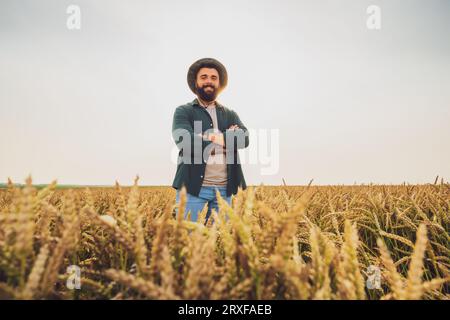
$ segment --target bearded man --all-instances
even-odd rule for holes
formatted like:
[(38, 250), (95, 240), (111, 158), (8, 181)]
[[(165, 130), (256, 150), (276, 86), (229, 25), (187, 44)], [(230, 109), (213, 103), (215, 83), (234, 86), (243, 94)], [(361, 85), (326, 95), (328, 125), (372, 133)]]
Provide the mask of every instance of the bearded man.
[(179, 203), (181, 187), (185, 186), (187, 193), (187, 201), (183, 217), (187, 218), (189, 212), (192, 221), (197, 221), (199, 214), (206, 205), (208, 206), (205, 223), (207, 222), (213, 209), (218, 210), (217, 193), (231, 205), (231, 197), (237, 193), (239, 188), (246, 189), (246, 184), (239, 159), (238, 150), (248, 147), (249, 143), (248, 131), (236, 112), (226, 107), (217, 101), (217, 97), (228, 84), (228, 75), (225, 67), (218, 60), (211, 58), (203, 58), (193, 63), (188, 70), (187, 81), (190, 89), (197, 97), (192, 101), (176, 108), (173, 118), (172, 131), (173, 138), (179, 150), (177, 170), (172, 185), (176, 190), (176, 202)]

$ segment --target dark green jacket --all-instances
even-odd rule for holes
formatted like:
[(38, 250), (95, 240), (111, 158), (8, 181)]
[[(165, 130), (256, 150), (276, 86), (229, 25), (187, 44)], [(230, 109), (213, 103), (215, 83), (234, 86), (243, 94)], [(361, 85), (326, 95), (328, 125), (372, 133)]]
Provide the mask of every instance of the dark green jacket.
[[(178, 163), (174, 180), (172, 185), (176, 190), (185, 185), (188, 193), (198, 196), (203, 181), (207, 159), (202, 159), (205, 148), (213, 142), (205, 140), (200, 136), (207, 130), (213, 128), (213, 124), (211, 116), (205, 108), (199, 104), (198, 100), (194, 99), (193, 101), (181, 106), (177, 107), (174, 113), (172, 128), (172, 135), (175, 142), (179, 148)], [(243, 174), (239, 158), (238, 149), (246, 148), (249, 144), (249, 138), (247, 129), (238, 117), (237, 113), (216, 102), (216, 109), (218, 125), (218, 129), (224, 134), (225, 146), (226, 149), (232, 149), (231, 143), (234, 142), (234, 152), (229, 152), (230, 156), (234, 154), (233, 161), (227, 160), (227, 171), (228, 175), (227, 190), (227, 197), (237, 193), (239, 187), (246, 190), (246, 183)], [(182, 147), (180, 143), (184, 140), (179, 134), (180, 131), (189, 133), (188, 137), (189, 139), (190, 150)], [(237, 125), (243, 130), (226, 130), (232, 125)], [(198, 121), (194, 133), (194, 121)]]

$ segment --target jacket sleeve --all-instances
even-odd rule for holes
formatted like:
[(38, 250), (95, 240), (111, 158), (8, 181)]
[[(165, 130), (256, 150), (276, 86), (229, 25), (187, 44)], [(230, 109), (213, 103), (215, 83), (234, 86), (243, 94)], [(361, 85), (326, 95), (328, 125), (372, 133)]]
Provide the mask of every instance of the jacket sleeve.
[(239, 129), (235, 130), (231, 130), (227, 129), (223, 134), (224, 136), (224, 140), (225, 148), (227, 148), (227, 142), (233, 141), (234, 145), (234, 150), (243, 149), (248, 147), (249, 143), (249, 134), (248, 130), (242, 122), (239, 117), (235, 111), (231, 111), (231, 125), (238, 125)]
[[(172, 125), (172, 137), (178, 148), (183, 151), (183, 156), (190, 157), (194, 155), (197, 159), (198, 156), (201, 164), (204, 147), (205, 149), (212, 141), (203, 140), (202, 136), (203, 132), (194, 132), (193, 124), (190, 122), (188, 111), (182, 106), (177, 107), (174, 113)], [(190, 148), (188, 151), (186, 147), (186, 142), (182, 142), (185, 138), (189, 139), (189, 144)], [(201, 149), (197, 147), (198, 151), (194, 149), (194, 146), (202, 146)]]

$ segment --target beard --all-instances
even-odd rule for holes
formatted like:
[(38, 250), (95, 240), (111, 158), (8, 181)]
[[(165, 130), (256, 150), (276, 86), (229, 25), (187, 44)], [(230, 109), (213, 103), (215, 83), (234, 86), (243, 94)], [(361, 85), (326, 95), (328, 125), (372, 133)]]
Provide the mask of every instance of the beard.
[[(197, 91), (197, 93), (201, 99), (207, 102), (210, 102), (215, 100), (217, 96), (218, 95), (217, 90), (215, 87), (207, 85), (202, 87), (201, 88), (196, 85)], [(212, 90), (205, 91), (206, 88), (212, 88)]]

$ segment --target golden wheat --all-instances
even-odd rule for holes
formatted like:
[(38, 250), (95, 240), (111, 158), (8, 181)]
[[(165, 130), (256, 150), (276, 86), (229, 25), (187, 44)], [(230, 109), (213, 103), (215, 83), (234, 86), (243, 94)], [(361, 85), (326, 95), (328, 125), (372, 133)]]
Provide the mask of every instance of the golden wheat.
[[(218, 195), (219, 211), (213, 211), (205, 226), (206, 205), (202, 211), (197, 222), (185, 221), (182, 214), (175, 217), (175, 211), (184, 212), (186, 205), (186, 189), (181, 191), (179, 204), (175, 204), (175, 190), (168, 187), (138, 187), (138, 176), (131, 187), (123, 187), (117, 182), (114, 188), (83, 188), (61, 189), (53, 182), (44, 188), (36, 189), (28, 176), (24, 187), (18, 187), (9, 178), (7, 188), (0, 190), (0, 298), (5, 299), (246, 299), (449, 299), (450, 244), (449, 227), (450, 185), (444, 183), (423, 185), (389, 185), (277, 187), (258, 186), (239, 191), (230, 206)], [(76, 294), (65, 286), (67, 268), (70, 264), (81, 267), (81, 289)], [(368, 267), (379, 266), (382, 276), (380, 288), (366, 288)]]

